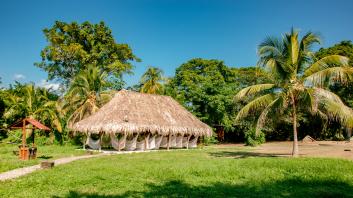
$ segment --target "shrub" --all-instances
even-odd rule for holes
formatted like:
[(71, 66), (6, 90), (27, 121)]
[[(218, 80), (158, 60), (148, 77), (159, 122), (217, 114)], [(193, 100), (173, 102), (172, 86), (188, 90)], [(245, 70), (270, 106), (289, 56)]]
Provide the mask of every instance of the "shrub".
[(256, 130), (255, 128), (252, 128), (248, 129), (245, 133), (245, 144), (249, 146), (256, 146), (261, 144), (265, 142), (265, 135), (262, 131), (258, 134), (256, 134)]
[(216, 136), (214, 133), (211, 137), (204, 137), (202, 143), (207, 146), (207, 145), (216, 144), (218, 143), (218, 139), (217, 141)]

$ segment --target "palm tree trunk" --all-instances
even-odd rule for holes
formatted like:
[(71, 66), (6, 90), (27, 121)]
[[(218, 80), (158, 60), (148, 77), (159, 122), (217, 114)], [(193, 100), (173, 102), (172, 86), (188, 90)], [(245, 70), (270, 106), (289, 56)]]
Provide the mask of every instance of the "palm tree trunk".
[(298, 143), (297, 132), (297, 120), (296, 107), (295, 100), (292, 92), (291, 94), (292, 103), (293, 111), (292, 115), (293, 117), (293, 144), (292, 157), (298, 157), (299, 155)]

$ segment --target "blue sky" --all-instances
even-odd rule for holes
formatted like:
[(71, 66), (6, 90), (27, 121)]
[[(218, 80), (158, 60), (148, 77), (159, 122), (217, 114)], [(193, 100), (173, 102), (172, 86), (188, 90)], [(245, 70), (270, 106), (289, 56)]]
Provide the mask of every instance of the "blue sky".
[(190, 59), (197, 57), (223, 60), (227, 65), (235, 67), (252, 66), (257, 62), (256, 47), (266, 36), (273, 35), (279, 36), (283, 33), (289, 31), (292, 26), (306, 32), (310, 30), (321, 34), (323, 38), (323, 48), (343, 40), (353, 40), (353, 1), (347, 0), (337, 0), (333, 1), (323, 0), (312, 1), (306, 0), (291, 1), (277, 0), (272, 1), (208, 0), (144, 0), (108, 1), (104, 0), (96, 1), (90, 0), (82, 1), (78, 0), (60, 1), (8, 1), (0, 0), (0, 76), (5, 86), (17, 79), (22, 82), (27, 82), (31, 81), (44, 86), (50, 84), (43, 82), (48, 75), (32, 64), (40, 60), (40, 52), (47, 43), (41, 29), (52, 26), (55, 20), (59, 20), (67, 22), (76, 21), (80, 22), (87, 21), (94, 23), (103, 21), (110, 27), (117, 42), (129, 44), (137, 56), (142, 59), (142, 63), (135, 63), (134, 75), (124, 77), (129, 85), (137, 83), (140, 77), (149, 65), (156, 66), (162, 68), (167, 76), (173, 76), (176, 67)]

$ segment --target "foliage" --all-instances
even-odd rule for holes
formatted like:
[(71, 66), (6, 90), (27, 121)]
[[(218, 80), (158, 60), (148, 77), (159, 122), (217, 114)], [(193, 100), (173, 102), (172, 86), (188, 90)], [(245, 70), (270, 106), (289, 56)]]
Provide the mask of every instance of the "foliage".
[(131, 72), (132, 66), (130, 61), (139, 60), (132, 52), (131, 48), (126, 44), (121, 44), (116, 42), (109, 27), (106, 26), (104, 22), (93, 24), (86, 22), (80, 24), (76, 22), (68, 23), (57, 21), (52, 27), (43, 30), (45, 36), (48, 42), (48, 44), (41, 52), (42, 61), (34, 64), (37, 66), (47, 72), (48, 72), (48, 80), (56, 79), (61, 80), (66, 85), (68, 85), (70, 81), (74, 79), (79, 72), (86, 69), (88, 65), (94, 64), (101, 70), (107, 73), (109, 77), (110, 87), (121, 88), (122, 78), (122, 74), (126, 72)]
[[(68, 164), (57, 166), (50, 170), (41, 170), (24, 177), (1, 183), (0, 197), (174, 197), (297, 197), (351, 197), (351, 190), (353, 186), (353, 176), (352, 161), (335, 159), (305, 158), (295, 159), (267, 157), (253, 157), (259, 154), (238, 147), (224, 148), (206, 148), (202, 150), (198, 149), (185, 151), (180, 150), (167, 152), (160, 152), (138, 153), (122, 155), (113, 155), (76, 161)], [(22, 186), (31, 186), (24, 190)], [(233, 159), (237, 157), (242, 159)]]
[[(320, 50), (319, 51), (315, 53), (316, 58), (319, 59), (325, 56), (332, 55), (341, 55), (349, 58), (349, 65), (353, 67), (353, 45), (351, 41), (343, 41), (331, 47), (325, 48), (320, 48)], [(335, 93), (340, 96), (344, 103), (353, 108), (353, 83), (351, 82), (346, 83), (348, 84), (342, 84), (336, 83), (330, 86), (330, 90), (331, 90)]]
[(265, 143), (265, 134), (261, 131), (257, 133), (255, 128), (249, 128), (245, 133), (245, 144), (251, 146), (256, 146)]
[(236, 119), (238, 121), (252, 113), (260, 111), (257, 123), (256, 130), (260, 131), (266, 123), (268, 117), (274, 118), (284, 114), (289, 114), (292, 116), (293, 130), (293, 156), (298, 156), (297, 121), (297, 111), (304, 111), (309, 112), (323, 119), (339, 120), (344, 126), (353, 127), (353, 111), (343, 103), (339, 97), (325, 88), (334, 83), (345, 83), (351, 80), (353, 72), (352, 68), (348, 66), (348, 58), (337, 55), (332, 55), (324, 57), (318, 60), (314, 60), (314, 55), (311, 49), (314, 44), (320, 42), (319, 37), (313, 33), (310, 32), (306, 34), (299, 40), (299, 33), (293, 29), (290, 33), (285, 34), (281, 39), (269, 37), (260, 44), (258, 49), (260, 58), (259, 65), (266, 68), (275, 80), (275, 83), (259, 84), (247, 87), (238, 92), (235, 97), (238, 100), (258, 94), (263, 94), (250, 102), (238, 112)]
[(67, 115), (67, 124), (71, 125), (94, 113), (104, 104), (110, 100), (112, 96), (112, 92), (104, 89), (107, 82), (107, 73), (103, 71), (94, 65), (90, 65), (88, 68), (80, 72), (74, 79), (71, 83), (69, 89), (65, 95), (62, 103), (62, 107), (65, 115)]
[(353, 66), (353, 46), (352, 41), (348, 40), (350, 41), (342, 41), (339, 43), (334, 45), (334, 46), (326, 48), (321, 48), (315, 53), (315, 57), (318, 59), (320, 59), (330, 55), (340, 55), (349, 58), (349, 65)]
[(16, 83), (15, 85), (10, 87), (10, 89), (6, 90), (4, 94), (5, 97), (4, 100), (6, 107), (4, 117), (7, 123), (14, 123), (16, 120), (29, 117), (38, 120), (56, 130), (60, 132), (62, 131), (61, 119), (58, 105), (56, 101), (58, 97), (56, 95), (49, 92), (43, 88), (35, 87), (34, 84), (24, 84)]
[[(243, 86), (245, 86), (256, 81), (254, 68), (239, 68), (241, 69), (227, 67), (222, 61), (197, 58), (188, 61), (177, 68), (175, 76), (169, 80), (166, 86), (166, 94), (171, 96), (180, 102), (180, 103), (203, 121), (210, 125), (224, 125), (228, 130), (232, 128), (235, 111), (232, 94), (238, 90)], [(253, 82), (251, 82), (246, 79), (247, 77), (255, 81)], [(260, 81), (263, 78), (259, 78)]]
[(202, 138), (202, 143), (207, 146), (209, 145), (216, 144), (218, 143), (217, 136), (216, 134), (211, 135), (213, 136), (207, 137), (206, 136)]
[(162, 70), (156, 67), (149, 67), (146, 72), (142, 75), (140, 82), (140, 92), (144, 93), (155, 94), (161, 94), (164, 92), (163, 81), (164, 79)]

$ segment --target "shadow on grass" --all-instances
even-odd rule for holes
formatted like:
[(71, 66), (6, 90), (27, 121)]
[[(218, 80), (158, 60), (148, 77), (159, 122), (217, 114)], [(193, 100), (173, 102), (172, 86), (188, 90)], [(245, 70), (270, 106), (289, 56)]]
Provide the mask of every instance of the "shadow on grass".
[(251, 151), (247, 152), (248, 151), (220, 151), (218, 152), (210, 152), (209, 154), (214, 157), (221, 157), (236, 158), (240, 158), (257, 157), (286, 157), (291, 156), (287, 153), (271, 154), (263, 153), (259, 153)]
[(299, 179), (290, 179), (292, 180), (287, 180), (255, 185), (250, 183), (239, 185), (234, 185), (222, 183), (217, 183), (210, 185), (203, 185), (193, 186), (178, 180), (170, 181), (161, 185), (151, 184), (146, 185), (146, 191), (128, 191), (122, 194), (116, 195), (108, 195), (93, 193), (83, 193), (76, 191), (71, 191), (64, 197), (69, 198), (91, 198), (95, 197), (102, 198), (140, 197), (318, 197), (322, 198), (329, 197), (353, 197), (351, 193), (353, 186), (343, 182), (339, 182), (332, 180), (315, 180), (307, 181)]
[(42, 155), (36, 158), (45, 159), (50, 159), (54, 157), (52, 156)]

